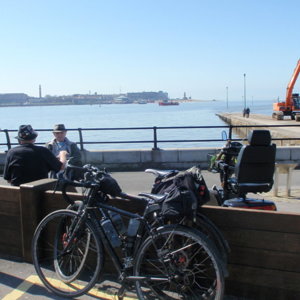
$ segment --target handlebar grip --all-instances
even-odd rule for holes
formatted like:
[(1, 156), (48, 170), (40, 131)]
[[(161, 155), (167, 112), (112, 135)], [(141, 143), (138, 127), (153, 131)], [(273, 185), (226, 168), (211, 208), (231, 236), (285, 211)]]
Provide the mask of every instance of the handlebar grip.
[(218, 163), (219, 170), (220, 169), (224, 171), (228, 171), (229, 170), (234, 171), (235, 169), (235, 167), (234, 166), (230, 166), (230, 165), (224, 162), (221, 161), (219, 162)]
[(218, 163), (217, 161), (218, 168), (222, 170), (226, 169), (228, 166), (229, 165), (223, 162), (224, 161), (219, 161)]

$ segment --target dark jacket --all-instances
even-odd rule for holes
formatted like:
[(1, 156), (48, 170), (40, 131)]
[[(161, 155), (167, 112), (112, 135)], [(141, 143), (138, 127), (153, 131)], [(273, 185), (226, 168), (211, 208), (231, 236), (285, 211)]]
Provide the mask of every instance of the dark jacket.
[[(67, 149), (66, 149), (69, 154), (68, 163), (71, 165), (78, 166), (82, 166), (81, 155), (80, 151), (76, 144), (77, 143), (72, 142), (66, 138), (65, 137), (65, 142), (67, 146)], [(59, 152), (57, 148), (56, 140), (54, 139), (53, 139), (48, 143), (47, 142), (46, 147), (56, 156), (58, 153)]]
[(41, 179), (48, 177), (48, 172), (52, 171), (56, 172), (60, 171), (62, 164), (49, 150), (44, 147), (33, 145), (35, 144), (23, 144), (8, 151), (4, 167), (4, 179), (8, 180), (11, 184), (17, 186), (21, 184)]

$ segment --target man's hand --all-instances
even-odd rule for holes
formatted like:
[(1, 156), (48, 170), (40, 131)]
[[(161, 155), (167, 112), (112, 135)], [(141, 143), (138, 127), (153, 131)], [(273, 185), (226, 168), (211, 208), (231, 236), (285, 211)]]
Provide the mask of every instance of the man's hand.
[(63, 164), (61, 168), (62, 171), (65, 167), (68, 157), (68, 155), (69, 155), (67, 151), (64, 150), (60, 151), (60, 152), (58, 156), (58, 158), (62, 163)]

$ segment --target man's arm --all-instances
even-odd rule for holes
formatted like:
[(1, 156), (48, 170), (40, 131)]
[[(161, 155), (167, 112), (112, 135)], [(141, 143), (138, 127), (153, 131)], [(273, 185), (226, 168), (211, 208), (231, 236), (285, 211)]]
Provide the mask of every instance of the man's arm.
[(10, 165), (9, 161), (10, 163), (10, 153), (8, 152), (6, 156), (4, 167), (3, 178), (9, 182), (10, 182), (11, 178), (11, 174), (9, 166)]
[(41, 151), (43, 151), (43, 154), (48, 166), (49, 170), (57, 172), (64, 169), (64, 163), (63, 163), (57, 158), (55, 156), (51, 151), (44, 147), (40, 147)]
[(45, 147), (51, 151), (51, 153), (53, 149), (53, 145), (49, 142), (45, 144)]
[(80, 151), (76, 144), (77, 143), (72, 143), (70, 149), (71, 151), (69, 159), (69, 163), (72, 165), (78, 166), (82, 166), (81, 155)]

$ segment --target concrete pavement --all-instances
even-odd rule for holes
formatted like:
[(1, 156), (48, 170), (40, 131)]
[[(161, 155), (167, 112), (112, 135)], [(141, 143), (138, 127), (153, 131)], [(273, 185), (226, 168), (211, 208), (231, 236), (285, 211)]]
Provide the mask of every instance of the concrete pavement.
[[(279, 190), (277, 198), (273, 194), (273, 188), (270, 192), (262, 194), (254, 195), (249, 194), (249, 196), (258, 198), (262, 198), (271, 200), (275, 202), (277, 206), (279, 211), (290, 212), (300, 212), (300, 169), (298, 170), (293, 170), (291, 178), (291, 195), (292, 196), (288, 197), (285, 192), (286, 188), (287, 174), (279, 174)], [(131, 194), (136, 195), (141, 192), (150, 192), (152, 186), (155, 178), (153, 174), (142, 172), (136, 172), (111, 172), (111, 174), (118, 182), (124, 192)], [(214, 185), (220, 186), (219, 173), (212, 173), (204, 169), (202, 172), (208, 188), (210, 188)], [(0, 184), (7, 184), (7, 182), (0, 176)], [(215, 205), (215, 202), (208, 202), (207, 205)]]
[[(279, 174), (279, 184), (278, 195), (276, 198), (273, 194), (273, 188), (270, 192), (262, 194), (249, 194), (249, 197), (259, 198), (263, 198), (267, 200), (271, 200), (275, 202), (279, 211), (281, 212), (300, 213), (300, 170), (293, 170), (291, 180), (291, 196), (289, 197), (286, 196), (286, 187), (287, 174)], [(131, 194), (137, 194), (140, 192), (149, 192), (154, 180), (154, 176), (151, 174), (143, 172), (112, 172), (111, 175), (117, 180), (121, 187), (124, 192)], [(210, 188), (214, 185), (220, 186), (219, 175), (218, 173), (212, 173), (205, 170), (202, 172), (208, 188)], [(217, 205), (213, 202), (208, 202), (207, 205)]]
[[(5, 300), (32, 300), (51, 299), (60, 300), (67, 299), (55, 295), (47, 291), (36, 275), (33, 265), (26, 263), (22, 263), (9, 261), (0, 259), (0, 299)], [(106, 275), (100, 283), (96, 284), (94, 288), (88, 294), (75, 299), (88, 300), (116, 300), (116, 294), (120, 285), (115, 280), (115, 276)], [(133, 300), (137, 299), (134, 293), (130, 292), (126, 292), (124, 300)], [(242, 299), (234, 296), (226, 295), (223, 300), (240, 300)], [(243, 300), (247, 300), (246, 298), (242, 298)]]

